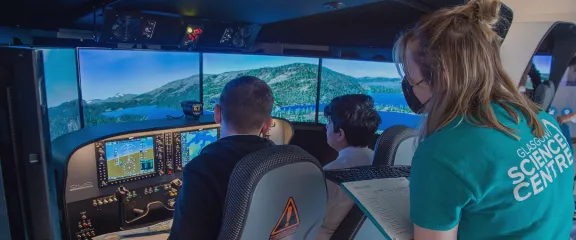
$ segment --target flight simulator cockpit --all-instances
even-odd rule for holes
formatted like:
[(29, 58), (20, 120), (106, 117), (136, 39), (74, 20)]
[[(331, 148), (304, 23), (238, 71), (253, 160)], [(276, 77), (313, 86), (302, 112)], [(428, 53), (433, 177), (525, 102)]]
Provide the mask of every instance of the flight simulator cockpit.
[[(220, 126), (212, 121), (209, 114), (196, 120), (179, 119), (159, 120), (102, 125), (75, 131), (57, 138), (52, 144), (53, 161), (59, 188), (59, 203), (63, 212), (65, 228), (70, 239), (90, 239), (96, 236), (147, 226), (172, 219), (184, 167), (198, 155), (204, 147), (218, 140), (220, 136)], [(279, 145), (287, 143), (292, 139), (292, 125), (284, 119), (274, 118), (271, 128), (264, 136)], [(165, 227), (164, 231), (169, 231), (169, 222)]]
[(58, 174), (63, 186), (62, 197), (66, 225), (71, 239), (84, 239), (107, 233), (119, 231), (166, 220), (172, 217), (184, 166), (201, 152), (203, 147), (219, 139), (219, 124), (188, 123), (174, 120), (160, 129), (157, 121), (155, 126), (158, 130), (142, 129), (116, 132), (113, 136), (101, 138), (103, 132), (98, 130), (86, 132), (82, 130), (56, 140), (53, 148), (54, 160), (63, 168)]
[[(409, 109), (402, 91), (402, 78), (392, 60), (392, 48), (397, 35), (426, 14), (437, 9), (467, 2), (455, 0), (435, 1), (362, 1), (319, 3), (315, 1), (297, 4), (286, 1), (245, 1), (240, 4), (222, 1), (200, 1), (188, 11), (179, 11), (190, 1), (178, 0), (163, 4), (146, 1), (82, 1), (83, 17), (64, 25), (66, 18), (56, 18), (62, 11), (52, 12), (53, 19), (42, 24), (58, 30), (53, 35), (63, 39), (51, 39), (34, 31), (27, 36), (14, 36), (9, 44), (22, 46), (0, 49), (0, 90), (7, 93), (0, 100), (0, 121), (0, 140), (0, 162), (4, 188), (22, 190), (16, 194), (7, 194), (8, 212), (13, 222), (27, 224), (10, 224), (12, 239), (102, 239), (109, 234), (135, 230), (157, 226), (156, 232), (168, 233), (182, 182), (184, 167), (208, 145), (220, 139), (221, 126), (213, 121), (214, 107), (225, 84), (238, 76), (249, 75), (262, 79), (271, 87), (275, 99), (272, 129), (261, 135), (280, 145), (294, 145), (305, 150), (301, 156), (317, 170), (339, 155), (326, 142), (326, 120), (322, 111), (332, 98), (348, 94), (366, 94), (374, 98), (374, 106), (382, 121), (370, 147), (375, 150), (373, 166), (410, 165), (416, 129), (423, 118)], [(300, 184), (292, 189), (306, 188), (304, 197), (290, 196), (285, 210), (286, 199), (278, 197), (281, 210), (262, 207), (261, 213), (274, 214), (268, 222), (272, 225), (265, 238), (234, 237), (228, 239), (282, 239), (282, 235), (273, 235), (285, 216), (297, 216), (284, 219), (287, 227), (292, 219), (298, 224), (318, 226), (324, 213), (326, 179), (341, 182), (359, 178), (349, 172), (316, 172), (317, 185), (306, 183), (305, 171), (296, 167), (282, 175)], [(334, 235), (336, 239), (373, 239), (380, 234), (378, 229), (362, 230), (367, 216), (356, 206), (348, 214)], [(501, 13), (503, 20), (496, 31), (503, 37), (507, 35), (512, 19), (512, 11), (504, 5)], [(24, 13), (18, 21), (31, 26), (42, 21)], [(367, 180), (390, 172), (367, 172), (361, 169), (357, 173)], [(397, 170), (394, 176), (407, 177), (410, 167)], [(63, 25), (79, 27), (79, 32), (63, 30)], [(518, 52), (510, 51), (513, 58), (504, 59), (516, 63)], [(504, 42), (503, 48), (514, 49), (516, 44)], [(239, 229), (237, 225), (224, 225), (222, 229)], [(309, 203), (301, 199), (312, 196), (316, 198)], [(196, 117), (186, 116), (192, 108)], [(550, 66), (551, 78), (557, 71)], [(0, 31), (0, 45), (5, 40)], [(269, 189), (280, 188), (270, 183)], [(268, 198), (267, 191), (259, 195)]]

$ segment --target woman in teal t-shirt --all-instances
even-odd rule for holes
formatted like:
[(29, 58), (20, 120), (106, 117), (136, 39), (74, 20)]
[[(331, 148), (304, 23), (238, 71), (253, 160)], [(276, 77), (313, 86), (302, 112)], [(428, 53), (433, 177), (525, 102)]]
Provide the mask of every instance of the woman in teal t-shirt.
[(572, 192), (574, 172), (573, 153), (556, 120), (520, 94), (516, 85), (503, 69), (499, 50), (501, 39), (491, 28), (498, 22), (500, 2), (489, 0), (473, 0), (465, 5), (438, 11), (422, 19), (417, 25), (398, 40), (395, 50), (397, 61), (405, 76), (402, 85), (407, 102), (413, 111), (427, 115), (422, 127), (418, 146), (412, 162), (410, 201), (411, 214), (416, 240), (487, 239), (569, 239), (574, 207)]

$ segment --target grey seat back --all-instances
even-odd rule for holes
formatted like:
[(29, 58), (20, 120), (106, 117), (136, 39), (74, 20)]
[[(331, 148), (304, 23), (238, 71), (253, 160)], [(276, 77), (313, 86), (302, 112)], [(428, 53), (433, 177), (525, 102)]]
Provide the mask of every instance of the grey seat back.
[(293, 239), (314, 239), (322, 222), (325, 213), (327, 197), (326, 192), (326, 185), (323, 172), (319, 161), (298, 146), (280, 145), (261, 150), (244, 157), (236, 166), (231, 176), (227, 193), (222, 226), (218, 239), (224, 240), (247, 239), (281, 239), (289, 236)]
[(414, 145), (417, 135), (417, 130), (403, 125), (396, 125), (390, 127), (381, 133), (376, 143), (374, 150), (373, 166), (382, 166), (405, 165), (411, 165), (411, 161), (415, 150)]
[(540, 106), (543, 110), (547, 111), (551, 105), (554, 98), (555, 93), (556, 89), (555, 88), (555, 84), (551, 81), (545, 81), (536, 88), (534, 92), (533, 99), (534, 102), (540, 105)]

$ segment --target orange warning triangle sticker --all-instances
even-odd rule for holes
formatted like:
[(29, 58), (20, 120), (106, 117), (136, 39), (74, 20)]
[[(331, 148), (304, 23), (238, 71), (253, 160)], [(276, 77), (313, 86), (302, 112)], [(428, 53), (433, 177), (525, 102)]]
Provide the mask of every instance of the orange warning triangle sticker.
[[(295, 204), (294, 199), (290, 197), (282, 214), (271, 234), (271, 239), (279, 239), (287, 236), (295, 232), (300, 223), (298, 211)], [(275, 236), (280, 234), (282, 236)]]

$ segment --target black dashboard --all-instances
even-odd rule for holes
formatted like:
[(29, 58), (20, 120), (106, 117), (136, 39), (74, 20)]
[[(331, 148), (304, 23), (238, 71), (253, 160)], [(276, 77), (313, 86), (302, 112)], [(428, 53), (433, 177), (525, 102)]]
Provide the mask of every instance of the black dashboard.
[[(168, 220), (172, 218), (184, 167), (190, 161), (207, 145), (220, 138), (220, 125), (215, 123), (212, 115), (206, 115), (197, 120), (176, 119), (168, 120), (157, 120), (101, 125), (86, 128), (61, 136), (52, 142), (52, 157), (51, 166), (56, 174), (59, 207), (62, 213), (62, 231), (66, 234), (65, 239), (91, 239), (95, 237), (126, 230), (134, 230)], [(262, 136), (278, 144), (288, 144), (294, 133), (293, 126), (287, 120), (275, 118), (269, 130)]]
[(195, 121), (181, 119), (152, 121), (139, 123), (104, 125), (83, 129), (60, 137), (52, 143), (52, 164), (57, 176), (60, 208), (63, 212), (65, 239), (88, 239), (103, 234), (142, 227), (172, 218), (175, 203), (181, 181), (183, 167), (200, 152), (203, 147), (217, 140), (220, 135), (219, 124), (213, 123), (207, 116)]

